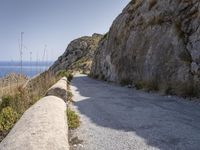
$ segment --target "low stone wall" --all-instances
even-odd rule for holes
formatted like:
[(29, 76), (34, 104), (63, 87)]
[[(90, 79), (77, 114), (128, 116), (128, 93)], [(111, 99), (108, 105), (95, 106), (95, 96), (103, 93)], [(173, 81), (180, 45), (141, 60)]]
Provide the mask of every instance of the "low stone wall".
[[(60, 97), (64, 97), (56, 94), (56, 96), (48, 96), (43, 98), (25, 112), (21, 118), (16, 124), (4, 140), (0, 144), (0, 150), (69, 150), (68, 135), (68, 129), (66, 111), (66, 103)], [(65, 83), (62, 81), (67, 81), (64, 78), (54, 85), (59, 85), (62, 90), (64, 89), (57, 83)], [(58, 90), (58, 86), (56, 89)], [(66, 94), (66, 87), (65, 92)], [(55, 87), (57, 86), (52, 86)]]
[(51, 95), (56, 96), (63, 99), (65, 102), (67, 99), (67, 93), (66, 95), (67, 89), (67, 79), (68, 78), (64, 77), (60, 80), (48, 90), (46, 96), (50, 96)]

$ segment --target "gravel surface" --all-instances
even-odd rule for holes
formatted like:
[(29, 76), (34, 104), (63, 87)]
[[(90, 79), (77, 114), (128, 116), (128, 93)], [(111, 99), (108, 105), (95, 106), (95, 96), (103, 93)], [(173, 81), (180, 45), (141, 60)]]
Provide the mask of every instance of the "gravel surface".
[(149, 94), (144, 92), (126, 88), (91, 79), (83, 75), (78, 75), (73, 79), (71, 88), (74, 95), (74, 100), (75, 102), (73, 107), (79, 114), (82, 122), (80, 127), (76, 130), (72, 131), (73, 138), (78, 137), (80, 141), (83, 140), (83, 143), (74, 145), (72, 149), (83, 150), (145, 150), (150, 149), (154, 150), (158, 149), (167, 150), (200, 150), (200, 107), (198, 103), (192, 102), (174, 97), (160, 96), (156, 94)]

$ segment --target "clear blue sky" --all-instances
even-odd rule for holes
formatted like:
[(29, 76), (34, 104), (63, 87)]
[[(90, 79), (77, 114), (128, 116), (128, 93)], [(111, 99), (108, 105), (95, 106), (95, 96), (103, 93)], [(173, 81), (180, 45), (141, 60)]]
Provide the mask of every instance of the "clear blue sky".
[(63, 53), (67, 46), (70, 41), (81, 36), (86, 35), (90, 35), (94, 33), (104, 33), (108, 31), (113, 21), (127, 4), (131, 0), (0, 0), (0, 61), (9, 60), (19, 60), (19, 46), (20, 32), (23, 31), (24, 33), (24, 44), (26, 48), (23, 53), (23, 60), (30, 60), (30, 50), (32, 53), (32, 59), (36, 60), (38, 54), (39, 59), (42, 59), (45, 43), (47, 46), (47, 53), (46, 57), (50, 60), (54, 60)]

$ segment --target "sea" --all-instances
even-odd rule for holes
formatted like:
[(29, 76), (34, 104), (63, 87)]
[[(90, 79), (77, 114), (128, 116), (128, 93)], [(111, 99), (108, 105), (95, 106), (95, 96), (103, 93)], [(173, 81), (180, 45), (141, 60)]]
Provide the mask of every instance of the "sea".
[(0, 78), (1, 78), (10, 73), (21, 73), (27, 76), (28, 77), (32, 77), (40, 73), (46, 71), (44, 70), (48, 70), (48, 68), (54, 63), (50, 61), (46, 62), (47, 61), (43, 62), (31, 62), (25, 61), (22, 63), (22, 67), (21, 68), (21, 63), (16, 61), (0, 61)]

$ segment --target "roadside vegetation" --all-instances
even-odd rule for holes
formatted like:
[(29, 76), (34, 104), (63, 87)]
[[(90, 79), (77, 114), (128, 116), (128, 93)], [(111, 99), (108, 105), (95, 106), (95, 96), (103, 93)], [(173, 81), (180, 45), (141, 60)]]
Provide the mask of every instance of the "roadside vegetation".
[(50, 73), (49, 72), (45, 72), (30, 80), (24, 85), (16, 86), (16, 87), (12, 89), (12, 92), (3, 94), (2, 98), (0, 105), (0, 142), (5, 137), (17, 121), (28, 108), (34, 104), (41, 98), (45, 96), (46, 92), (58, 79), (58, 77), (54, 76)]
[(76, 111), (71, 110), (68, 106), (67, 111), (67, 116), (69, 129), (73, 130), (74, 129), (78, 128), (80, 125), (80, 121), (79, 116), (74, 112)]
[(58, 78), (66, 77), (68, 79), (68, 83), (69, 81), (70, 83), (73, 78), (73, 76), (72, 72), (66, 71), (67, 70), (62, 70), (58, 72), (57, 75)]
[(71, 91), (70, 86), (68, 86), (67, 95), (67, 102), (73, 102), (73, 98), (72, 100), (73, 96), (73, 95)]
[(77, 115), (75, 111), (71, 110), (70, 105), (71, 102), (72, 104), (73, 100), (73, 95), (70, 88), (70, 84), (72, 79), (73, 79), (73, 75), (72, 72), (67, 71), (63, 70), (59, 72), (58, 72), (57, 76), (61, 77), (65, 77), (64, 76), (68, 79), (67, 90), (67, 106), (68, 104), (66, 112), (68, 122), (68, 126), (70, 130), (72, 130), (78, 128), (80, 125), (80, 119), (78, 115)]
[(193, 83), (193, 81), (192, 81), (189, 83), (181, 83), (177, 82), (171, 83), (166, 83), (160, 84), (159, 81), (155, 80), (148, 80), (150, 81), (141, 80), (135, 81), (135, 82), (129, 79), (125, 80), (121, 80), (120, 84), (121, 86), (125, 86), (130, 85), (131, 87), (135, 87), (135, 89), (139, 90), (143, 90), (147, 92), (155, 92), (159, 91), (164, 95), (176, 95), (185, 98), (198, 98), (200, 97), (199, 90), (200, 92), (200, 87), (197, 83)]
[(14, 92), (16, 88), (23, 85), (24, 84), (28, 81), (28, 78), (26, 76), (15, 73), (11, 73), (1, 78), (0, 79), (0, 97), (2, 97), (4, 95), (8, 94), (13, 93), (13, 90)]
[[(43, 97), (44, 97), (48, 89), (61, 78), (65, 76), (68, 80), (68, 90), (67, 92), (68, 102), (72, 102), (72, 99), (73, 95), (70, 89), (70, 88), (69, 84), (73, 78), (73, 76), (72, 72), (68, 72), (68, 71), (63, 70), (61, 71), (60, 71), (55, 75), (47, 71), (26, 82), (22, 84), (18, 84), (18, 86), (13, 86), (10, 92), (5, 92), (1, 95), (0, 108), (0, 143), (3, 139), (3, 138), (7, 135), (14, 125), (20, 118), (26, 110), (34, 104)], [(75, 113), (74, 111), (73, 111), (68, 108), (67, 111), (69, 126), (70, 129), (74, 129), (78, 127), (80, 122), (78, 117)]]
[(72, 79), (73, 79), (73, 75), (72, 72), (67, 71), (63, 70), (62, 70), (58, 72), (57, 75), (59, 78), (66, 77), (68, 81), (67, 88), (67, 102), (72, 102), (73, 100), (72, 99), (73, 95), (70, 88), (70, 84)]

